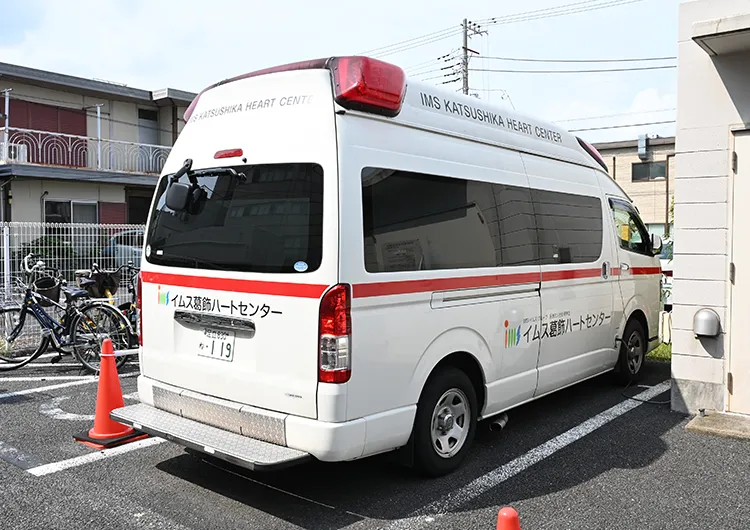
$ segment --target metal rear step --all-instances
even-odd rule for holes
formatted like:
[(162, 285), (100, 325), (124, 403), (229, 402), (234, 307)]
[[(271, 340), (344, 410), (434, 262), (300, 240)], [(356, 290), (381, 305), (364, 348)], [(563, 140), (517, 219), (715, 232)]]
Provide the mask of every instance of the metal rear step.
[(251, 470), (272, 470), (301, 463), (312, 458), (310, 454), (294, 449), (258, 440), (191, 420), (169, 412), (141, 403), (113, 410), (110, 415), (114, 420), (154, 436), (164, 438), (177, 444)]

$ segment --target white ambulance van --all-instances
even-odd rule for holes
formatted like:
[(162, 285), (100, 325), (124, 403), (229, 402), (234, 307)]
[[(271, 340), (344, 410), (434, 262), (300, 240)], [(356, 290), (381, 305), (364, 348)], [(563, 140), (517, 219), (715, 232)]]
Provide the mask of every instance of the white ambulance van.
[(592, 146), (556, 126), (473, 98), (407, 80), (401, 68), (365, 57), (337, 57), (277, 67), (222, 81), (201, 92), (185, 113), (186, 124), (169, 156), (158, 184), (147, 225), (140, 282), (140, 403), (112, 411), (113, 419), (197, 452), (255, 470), (269, 470), (309, 460), (348, 461), (399, 449), (417, 468), (435, 477), (460, 466), (471, 446), (479, 421), (611, 370), (627, 381), (641, 374), (646, 353), (657, 345), (660, 294), (659, 237), (651, 237), (627, 196), (608, 175), (606, 165)]

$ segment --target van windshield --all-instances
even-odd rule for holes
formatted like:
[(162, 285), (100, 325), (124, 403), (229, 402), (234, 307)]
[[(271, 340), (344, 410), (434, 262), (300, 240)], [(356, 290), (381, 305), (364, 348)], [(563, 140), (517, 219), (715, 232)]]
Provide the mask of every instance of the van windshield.
[[(198, 185), (205, 193), (202, 200), (189, 211), (175, 212), (166, 206), (166, 192), (169, 175), (161, 179), (156, 194), (157, 199), (151, 217), (147, 236), (146, 259), (153, 264), (185, 268), (207, 268), (248, 272), (289, 273), (312, 272), (320, 266), (322, 254), (323, 171), (320, 165), (309, 163), (234, 166), (236, 173), (245, 173), (247, 180), (225, 173), (212, 175), (203, 171), (196, 179)], [(189, 177), (185, 175), (177, 181), (190, 185)]]

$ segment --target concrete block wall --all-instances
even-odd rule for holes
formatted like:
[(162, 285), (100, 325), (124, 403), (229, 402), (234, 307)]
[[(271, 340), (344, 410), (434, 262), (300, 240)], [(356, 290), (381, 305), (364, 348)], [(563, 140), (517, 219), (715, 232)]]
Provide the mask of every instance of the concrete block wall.
[(731, 127), (743, 123), (738, 108), (738, 92), (742, 85), (732, 86), (722, 72), (721, 58), (712, 58), (692, 40), (693, 23), (750, 11), (750, 4), (745, 0), (698, 0), (681, 3), (679, 7), (678, 78), (677, 126), (675, 168), (675, 233), (674, 256), (672, 378), (672, 409), (695, 414), (699, 408), (725, 410), (727, 335), (723, 331), (717, 339), (696, 339), (692, 333), (693, 316), (698, 309), (709, 306), (719, 314), (723, 330), (728, 327), (728, 308), (731, 211)]

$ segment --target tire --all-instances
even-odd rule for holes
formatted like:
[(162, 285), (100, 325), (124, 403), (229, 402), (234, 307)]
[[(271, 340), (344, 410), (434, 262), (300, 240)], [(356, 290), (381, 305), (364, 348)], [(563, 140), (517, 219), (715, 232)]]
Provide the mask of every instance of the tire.
[[(91, 329), (89, 323), (84, 318), (92, 319), (97, 312), (106, 317), (112, 327), (103, 330), (112, 341), (115, 350), (129, 349), (130, 329), (126, 319), (114, 306), (104, 303), (100, 304), (91, 304), (84, 307), (80, 310), (80, 314), (76, 315), (71, 323), (70, 342), (73, 346), (72, 351), (77, 360), (89, 371), (99, 374), (101, 347), (98, 343), (93, 344), (89, 341), (82, 340), (81, 344), (87, 342), (90, 346), (85, 348), (77, 347), (79, 337)], [(115, 363), (118, 370), (127, 362), (127, 356), (115, 357)]]
[(616, 377), (619, 383), (628, 385), (639, 380), (642, 374), (648, 345), (642, 325), (636, 320), (630, 320), (626, 326), (620, 346), (620, 350), (616, 373)]
[[(32, 362), (46, 351), (50, 340), (42, 334), (42, 329), (34, 315), (28, 311), (25, 315), (22, 327), (18, 335), (11, 344), (7, 342), (4, 335), (11, 332), (19, 322), (21, 317), (21, 308), (7, 308), (0, 310), (0, 371), (9, 371), (18, 369)], [(14, 355), (7, 349), (16, 344), (23, 348), (19, 353), (24, 352), (22, 356)]]
[[(414, 428), (414, 458), (416, 468), (428, 476), (437, 477), (448, 474), (460, 467), (471, 447), (476, 430), (478, 410), (476, 392), (468, 376), (462, 371), (453, 367), (445, 367), (432, 375), (425, 386), (418, 404)], [(463, 404), (463, 412), (461, 415), (461, 404)], [(448, 435), (444, 434), (447, 428)]]

